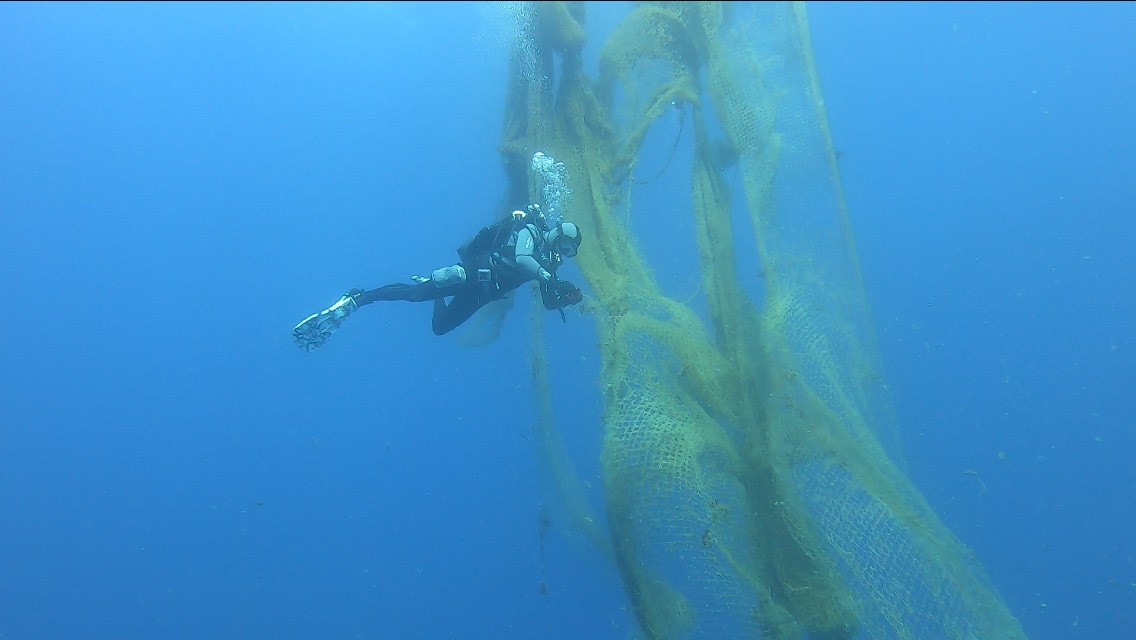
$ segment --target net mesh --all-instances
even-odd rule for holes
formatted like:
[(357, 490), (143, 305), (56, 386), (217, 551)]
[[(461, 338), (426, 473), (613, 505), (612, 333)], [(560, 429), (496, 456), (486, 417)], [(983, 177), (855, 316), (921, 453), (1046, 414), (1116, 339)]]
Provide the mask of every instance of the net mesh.
[[(802, 4), (683, 2), (623, 4), (623, 18), (599, 46), (598, 78), (583, 73), (582, 52), (588, 41), (585, 3), (507, 3), (515, 18), (515, 57), (501, 150), (513, 185), (527, 185), (527, 199), (539, 202), (546, 182), (526, 174), (537, 151), (563, 162), (565, 187), (573, 196), (565, 215), (579, 224), (588, 240), (577, 259), (592, 291), (586, 305), (600, 334), (604, 488), (608, 528), (601, 544), (618, 567), (642, 633), (649, 638), (1025, 638), (1024, 633), (967, 549), (942, 525), (895, 461), (895, 431), (811, 52)], [(652, 126), (678, 104), (690, 111), (693, 144), (688, 164), (691, 201), (651, 213), (657, 222), (687, 214), (696, 228), (702, 309), (663, 294), (632, 233), (632, 175)], [(550, 459), (564, 456), (552, 420), (552, 391), (537, 375), (542, 398), (541, 440)], [(549, 460), (563, 476), (555, 483), (565, 500), (585, 500), (572, 486), (570, 463)], [(739, 267), (742, 250), (757, 254), (760, 275)], [(579, 504), (569, 511), (594, 531), (597, 521)], [(763, 284), (757, 297), (747, 284), (761, 275)], [(738, 175), (738, 185), (727, 184), (724, 167)]]

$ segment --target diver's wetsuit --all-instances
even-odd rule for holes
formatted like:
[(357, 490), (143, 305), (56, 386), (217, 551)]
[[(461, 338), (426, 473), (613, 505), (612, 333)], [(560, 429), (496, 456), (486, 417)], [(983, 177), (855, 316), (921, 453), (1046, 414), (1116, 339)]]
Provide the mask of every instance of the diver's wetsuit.
[[(461, 262), (467, 276), (464, 282), (440, 287), (432, 280), (414, 284), (397, 283), (362, 292), (354, 298), (359, 307), (377, 301), (403, 301), (418, 302), (435, 300), (431, 326), (435, 335), (444, 335), (463, 323), (484, 305), (504, 297), (507, 293), (532, 280), (544, 283), (554, 280), (555, 271), (559, 263), (558, 257), (545, 250), (544, 234), (531, 224), (523, 227), (511, 235), (506, 246), (486, 255)], [(479, 281), (479, 270), (489, 269), (489, 281)], [(445, 302), (446, 297), (452, 297), (450, 303)]]

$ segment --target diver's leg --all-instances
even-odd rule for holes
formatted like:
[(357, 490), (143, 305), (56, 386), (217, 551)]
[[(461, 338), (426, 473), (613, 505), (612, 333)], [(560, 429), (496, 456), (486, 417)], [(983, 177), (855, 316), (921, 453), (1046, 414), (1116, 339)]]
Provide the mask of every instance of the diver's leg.
[[(318, 349), (341, 325), (349, 315), (360, 307), (378, 301), (403, 301), (418, 302), (435, 300), (435, 318), (439, 317), (438, 304), (446, 311), (445, 297), (463, 294), (467, 289), (464, 285), (465, 271), (459, 266), (435, 270), (436, 277), (411, 284), (397, 283), (388, 285), (369, 291), (351, 289), (329, 308), (309, 316), (293, 328), (293, 337), (298, 346), (308, 351)], [(458, 325), (476, 310), (476, 306), (467, 311), (463, 311), (465, 302), (461, 302), (454, 308), (453, 323), (446, 331)], [(442, 313), (446, 317), (452, 314)]]
[(468, 287), (456, 294), (448, 304), (444, 299), (435, 299), (432, 320), (432, 328), (435, 335), (440, 336), (445, 334), (462, 324), (476, 312), (483, 304), (475, 283), (474, 287)]
[(356, 303), (361, 306), (378, 301), (400, 301), (419, 302), (440, 299), (447, 295), (454, 295), (445, 288), (438, 288), (433, 281), (428, 280), (425, 282), (410, 284), (399, 283), (391, 284), (368, 291), (363, 291), (355, 296)]
[(401, 301), (420, 302), (430, 300), (438, 300), (445, 297), (457, 295), (463, 289), (466, 282), (466, 271), (460, 264), (433, 270), (431, 278), (414, 277), (415, 284), (398, 283), (387, 285), (371, 291), (352, 290), (351, 294), (358, 305), (365, 305), (377, 301)]

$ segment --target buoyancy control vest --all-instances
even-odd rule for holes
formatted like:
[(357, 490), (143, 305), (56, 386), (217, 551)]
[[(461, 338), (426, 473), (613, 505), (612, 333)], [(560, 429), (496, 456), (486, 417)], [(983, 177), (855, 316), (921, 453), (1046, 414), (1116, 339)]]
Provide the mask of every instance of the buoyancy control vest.
[(543, 234), (547, 229), (547, 223), (538, 205), (529, 205), (527, 213), (521, 212), (515, 212), (505, 217), (494, 224), (481, 228), (472, 238), (457, 249), (457, 253), (464, 263), (474, 265), (486, 259), (489, 254), (499, 251), (509, 246), (516, 233), (526, 226), (531, 226), (534, 234)]
[[(522, 277), (512, 268), (500, 268), (503, 263), (507, 265), (514, 264), (518, 233), (527, 227), (538, 247), (542, 244), (547, 225), (538, 205), (530, 205), (527, 213), (515, 212), (491, 225), (480, 229), (475, 236), (458, 248), (457, 252), (466, 271), (479, 283), (484, 294), (496, 299), (527, 281), (529, 277)], [(541, 266), (553, 273), (556, 267), (541, 248), (532, 255)]]

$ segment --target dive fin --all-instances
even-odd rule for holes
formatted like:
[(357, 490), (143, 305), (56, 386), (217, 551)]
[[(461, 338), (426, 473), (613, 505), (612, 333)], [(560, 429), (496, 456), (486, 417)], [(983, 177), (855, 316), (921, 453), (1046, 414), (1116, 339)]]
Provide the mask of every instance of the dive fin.
[(340, 326), (347, 317), (359, 307), (354, 298), (363, 291), (355, 289), (344, 295), (332, 306), (320, 312), (311, 315), (294, 327), (293, 332), (293, 338), (298, 347), (308, 352), (318, 349)]

